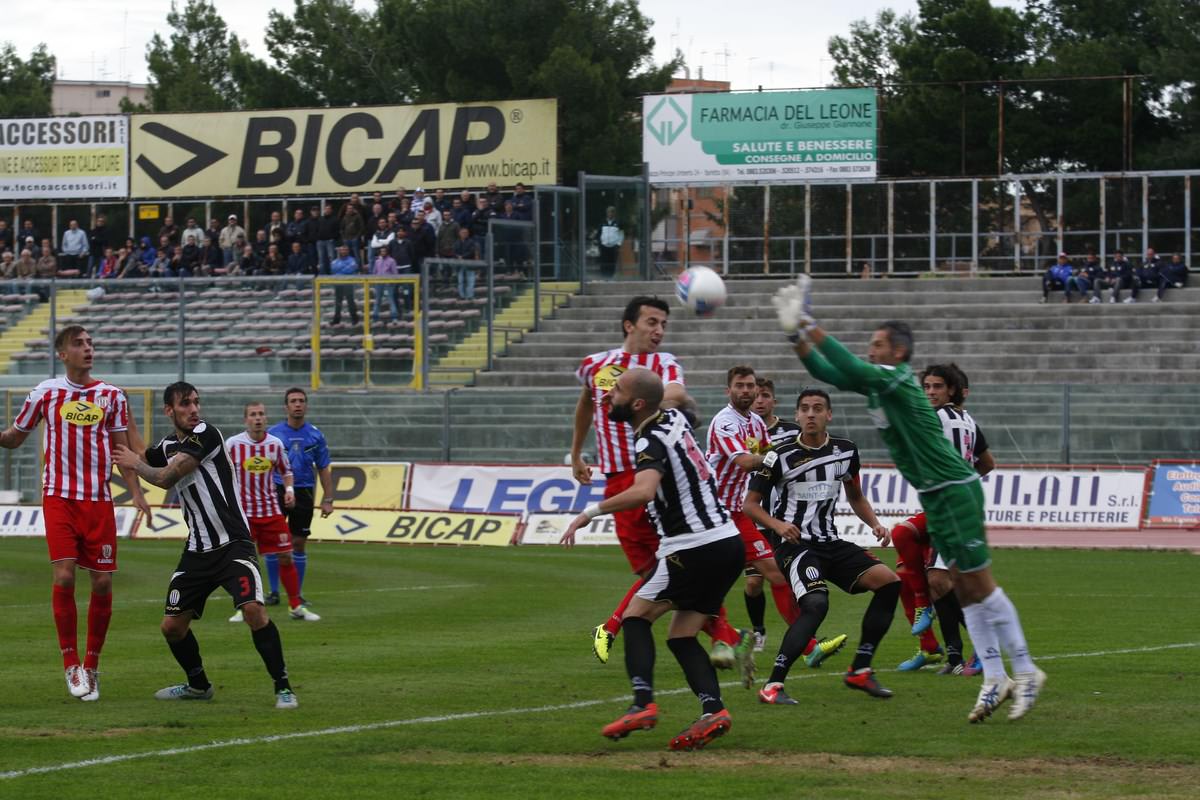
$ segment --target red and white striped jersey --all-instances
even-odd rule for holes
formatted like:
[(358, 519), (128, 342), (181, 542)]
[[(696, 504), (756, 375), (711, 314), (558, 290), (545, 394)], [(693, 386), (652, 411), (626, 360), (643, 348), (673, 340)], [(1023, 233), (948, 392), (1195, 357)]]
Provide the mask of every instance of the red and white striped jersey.
[(28, 395), (14, 422), (14, 427), (28, 433), (44, 420), (43, 447), (44, 457), (43, 494), (74, 500), (111, 500), (109, 482), (113, 465), (111, 434), (128, 430), (128, 405), (122, 389), (98, 380), (85, 385), (74, 384), (63, 376), (41, 382)]
[(634, 429), (629, 423), (609, 421), (607, 407), (602, 403), (604, 396), (613, 388), (620, 374), (632, 368), (644, 368), (652, 370), (662, 378), (664, 384), (684, 384), (683, 371), (673, 355), (661, 352), (657, 353), (633, 354), (618, 348), (590, 355), (583, 360), (576, 373), (578, 380), (590, 391), (594, 409), (594, 422), (600, 470), (606, 475), (635, 469)]
[(767, 426), (760, 416), (751, 411), (748, 416), (744, 416), (728, 404), (714, 416), (709, 426), (706, 458), (716, 474), (719, 500), (731, 511), (740, 511), (751, 473), (744, 470), (735, 463), (734, 458), (741, 453), (756, 455), (766, 451), (770, 444)]
[(226, 439), (225, 446), (235, 470), (241, 504), (247, 518), (257, 519), (282, 515), (272, 472), (287, 476), (291, 471), (285, 447), (280, 439), (270, 434), (265, 434), (263, 439), (256, 441), (245, 431)]

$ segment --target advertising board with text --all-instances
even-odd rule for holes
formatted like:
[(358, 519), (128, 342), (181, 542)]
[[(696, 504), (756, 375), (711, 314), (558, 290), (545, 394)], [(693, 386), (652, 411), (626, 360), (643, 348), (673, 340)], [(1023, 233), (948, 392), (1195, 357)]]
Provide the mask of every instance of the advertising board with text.
[(351, 192), (394, 191), (397, 186), (430, 188), (443, 187), (555, 183), (557, 178), (557, 101), (552, 99), (476, 103), (157, 115), (132, 116), (131, 194), (137, 198), (303, 194), (346, 195)]
[(605, 477), (597, 468), (592, 468), (592, 484), (582, 485), (575, 481), (570, 466), (471, 465), (467, 464), (437, 464), (417, 463), (412, 465), (408, 508), (494, 513), (536, 513), (540, 512), (577, 513), (590, 504), (604, 499)]
[(128, 136), (128, 117), (124, 115), (0, 119), (0, 200), (104, 199), (124, 199), (128, 197), (129, 182), (127, 156)]
[[(41, 506), (25, 505), (0, 505), (0, 537), (40, 537), (45, 535), (45, 527)], [(137, 511), (130, 507), (115, 507), (114, 512), (116, 528), (118, 538), (125, 538), (131, 535)]]
[[(1145, 479), (1145, 469), (1125, 470), (998, 468), (981, 478), (988, 526), (1002, 528), (1109, 529), (1107, 530), (1138, 529)], [(919, 495), (894, 467), (864, 467), (861, 474), (862, 491), (879, 515), (911, 515), (921, 511)], [(843, 495), (836, 506), (839, 514), (853, 513)]]
[(1147, 524), (1157, 526), (1184, 527), (1200, 527), (1200, 462), (1183, 463), (1155, 462)]
[[(323, 518), (317, 513), (312, 521), (310, 541), (366, 542), (482, 546), (506, 546), (511, 544), (521, 518), (517, 515), (498, 515), (427, 511), (387, 511), (350, 509), (336, 510), (329, 518)], [(177, 508), (156, 508), (150, 519), (144, 520), (136, 535), (140, 539), (185, 539), (188, 533), (182, 511)]]
[(867, 180), (876, 178), (876, 95), (874, 89), (833, 89), (779, 92), (648, 95), (643, 98), (643, 159), (648, 165), (651, 184), (771, 183)]

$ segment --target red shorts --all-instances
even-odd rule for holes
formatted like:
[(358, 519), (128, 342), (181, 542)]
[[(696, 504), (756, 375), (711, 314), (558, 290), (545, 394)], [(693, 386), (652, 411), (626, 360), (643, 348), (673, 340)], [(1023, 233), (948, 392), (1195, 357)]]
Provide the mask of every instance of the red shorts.
[(50, 561), (75, 560), (79, 567), (98, 572), (113, 572), (117, 570), (117, 542), (114, 509), (111, 501), (70, 500), (48, 495), (43, 497), (43, 515)]
[(748, 564), (761, 559), (774, 557), (773, 548), (767, 539), (759, 530), (753, 521), (742, 511), (731, 511), (731, 516), (734, 523), (737, 527), (745, 549), (745, 563)]
[(293, 548), (290, 531), (286, 517), (282, 515), (259, 518), (248, 518), (251, 535), (257, 546), (259, 553), (264, 555), (291, 552)]
[[(644, 573), (654, 568), (657, 562), (656, 554), (660, 541), (657, 530), (651, 521), (644, 506), (634, 509), (613, 513), (618, 540), (634, 572), (640, 574)], [(613, 473), (606, 476), (605, 500), (631, 487), (636, 477), (636, 471), (630, 470), (625, 472)]]
[[(926, 517), (925, 512), (920, 512), (901, 523), (911, 528), (915, 533), (915, 540), (922, 544), (922, 566), (926, 569), (931, 568), (937, 558), (937, 554), (928, 535)], [(903, 559), (897, 556), (897, 569), (905, 566)]]

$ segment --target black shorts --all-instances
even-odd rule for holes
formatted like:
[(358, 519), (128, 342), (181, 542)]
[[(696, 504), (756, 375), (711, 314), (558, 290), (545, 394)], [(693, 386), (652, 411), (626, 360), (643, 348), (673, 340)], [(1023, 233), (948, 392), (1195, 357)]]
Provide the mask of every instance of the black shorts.
[(183, 554), (169, 584), (164, 612), (165, 616), (177, 616), (191, 611), (196, 619), (201, 618), (209, 595), (219, 587), (223, 587), (232, 597), (235, 609), (252, 602), (264, 602), (263, 586), (258, 567), (254, 543), (248, 540), (237, 540), (217, 550), (200, 553), (187, 551)]
[[(759, 531), (771, 546), (773, 551), (777, 552), (783, 540), (778, 534), (771, 530), (767, 529), (759, 528)], [(756, 567), (751, 564), (747, 564), (744, 570), (744, 577), (761, 577), (762, 573)]]
[(314, 513), (314, 499), (315, 491), (313, 487), (295, 487), (295, 503), (292, 509), (287, 509), (284, 505), (284, 488), (281, 484), (276, 487), (280, 508), (288, 520), (289, 529), (293, 539), (298, 537), (307, 538), (310, 534), (310, 528)]
[(723, 603), (726, 594), (736, 581), (744, 565), (744, 546), (740, 537), (735, 535), (694, 548), (679, 551), (659, 560), (653, 572), (635, 595), (651, 601), (670, 601), (678, 610), (689, 610), (715, 616)]
[(816, 542), (784, 543), (776, 552), (777, 562), (790, 584), (797, 599), (811, 591), (827, 591), (826, 579), (846, 592), (852, 594), (866, 591), (857, 584), (859, 578), (869, 569), (882, 562), (871, 553), (858, 545), (842, 540), (836, 540), (831, 542)]

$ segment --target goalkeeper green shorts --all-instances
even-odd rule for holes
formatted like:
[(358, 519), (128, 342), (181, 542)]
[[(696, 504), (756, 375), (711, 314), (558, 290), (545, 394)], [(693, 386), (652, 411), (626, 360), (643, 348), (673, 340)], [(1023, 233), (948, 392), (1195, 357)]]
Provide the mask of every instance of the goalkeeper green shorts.
[(921, 502), (926, 515), (928, 533), (937, 549), (948, 566), (954, 567), (963, 572), (971, 572), (986, 568), (990, 563), (990, 552), (986, 541), (984, 497), (980, 481), (974, 480), (968, 483), (952, 485), (921, 495)]

